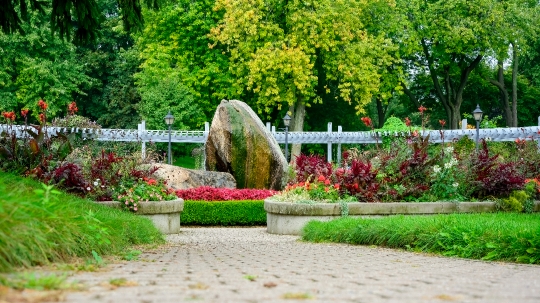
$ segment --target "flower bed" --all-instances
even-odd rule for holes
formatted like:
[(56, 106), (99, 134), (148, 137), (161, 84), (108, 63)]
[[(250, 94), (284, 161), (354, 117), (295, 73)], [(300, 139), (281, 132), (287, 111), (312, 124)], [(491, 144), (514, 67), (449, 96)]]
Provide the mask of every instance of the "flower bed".
[[(432, 202), (428, 203), (420, 202), (404, 203), (400, 202), (378, 203), (318, 203), (308, 204), (285, 202), (277, 202), (271, 198), (264, 201), (264, 208), (267, 213), (267, 232), (274, 234), (299, 235), (302, 229), (308, 222), (313, 220), (322, 221), (328, 221), (339, 218), (343, 216), (360, 217), (377, 217), (402, 214), (407, 215), (452, 214), (450, 213), (473, 213), (494, 212), (498, 210), (498, 204), (494, 202)], [(533, 205), (533, 211), (540, 212), (540, 201), (535, 201)]]

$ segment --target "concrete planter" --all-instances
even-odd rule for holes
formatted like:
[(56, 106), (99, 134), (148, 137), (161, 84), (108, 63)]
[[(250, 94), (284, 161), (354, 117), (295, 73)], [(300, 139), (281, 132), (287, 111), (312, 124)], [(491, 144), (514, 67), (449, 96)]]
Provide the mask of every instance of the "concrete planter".
[[(177, 200), (163, 201), (156, 201), (142, 202), (137, 204), (138, 210), (134, 213), (148, 218), (154, 223), (155, 227), (165, 234), (174, 234), (180, 232), (180, 216), (184, 206), (184, 199), (175, 199)], [(107, 201), (105, 202), (97, 202), (100, 204), (119, 209), (123, 209), (120, 202), (112, 201)]]
[[(272, 234), (299, 235), (306, 223), (312, 220), (327, 221), (341, 217), (342, 209), (339, 203), (302, 204), (283, 202), (275, 202), (270, 199), (266, 199), (264, 203), (264, 208), (267, 213), (267, 232)], [(400, 214), (419, 215), (461, 213), (469, 213), (492, 212), (496, 211), (496, 206), (494, 202), (418, 202), (411, 203), (403, 202), (391, 202), (387, 203), (348, 203), (348, 215), (355, 217), (374, 217)], [(540, 201), (535, 201), (535, 211), (540, 212)]]

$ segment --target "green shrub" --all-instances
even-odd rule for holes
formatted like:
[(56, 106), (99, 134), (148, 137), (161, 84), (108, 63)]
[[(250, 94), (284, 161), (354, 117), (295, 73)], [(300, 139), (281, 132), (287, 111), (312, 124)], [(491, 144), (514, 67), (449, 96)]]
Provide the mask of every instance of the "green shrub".
[(135, 244), (141, 244), (160, 243), (164, 241), (161, 234), (148, 219), (118, 210), (99, 205), (96, 203), (54, 190), (49, 186), (41, 185), (33, 180), (4, 173), (0, 173), (0, 272), (7, 272), (19, 267), (28, 267), (55, 262), (64, 262), (73, 257), (91, 257), (95, 254), (104, 255), (120, 253), (129, 246)]
[(523, 190), (517, 190), (512, 192), (508, 198), (498, 200), (498, 206), (503, 210), (507, 211), (520, 212), (524, 211), (527, 205), (527, 212), (532, 212), (529, 210), (531, 202), (533, 202), (530, 195), (527, 191)]
[(365, 245), (376, 245), (413, 250), (474, 259), (514, 261), (514, 262), (540, 264), (540, 214), (523, 214), (502, 212), (483, 214), (461, 214), (422, 216), (391, 216), (377, 219), (363, 218), (346, 218), (325, 222), (312, 221), (303, 228), (303, 239), (312, 242), (336, 242)]
[(181, 221), (182, 225), (206, 225), (227, 226), (242, 225), (240, 226), (266, 225), (266, 213), (264, 209), (264, 201), (260, 200), (230, 201), (219, 201), (213, 202), (188, 200), (184, 202), (184, 209), (181, 216)]

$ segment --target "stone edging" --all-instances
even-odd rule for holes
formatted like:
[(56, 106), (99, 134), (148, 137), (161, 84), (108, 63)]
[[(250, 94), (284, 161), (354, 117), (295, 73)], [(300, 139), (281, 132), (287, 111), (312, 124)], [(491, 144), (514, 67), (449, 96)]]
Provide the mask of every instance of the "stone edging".
[[(341, 217), (341, 204), (335, 203), (300, 204), (296, 203), (280, 202), (276, 202), (269, 199), (264, 200), (264, 208), (267, 213), (267, 232), (275, 234), (281, 234), (298, 235), (305, 224), (312, 220), (327, 221)], [(360, 216), (373, 217), (389, 215), (406, 214), (414, 215), (427, 214), (472, 213), (491, 212), (497, 211), (495, 202), (390, 202), (386, 203), (348, 203), (348, 216)], [(540, 212), (540, 201), (535, 201), (534, 212)]]
[[(180, 217), (184, 207), (184, 200), (179, 198), (175, 200), (161, 201), (153, 201), (137, 203), (138, 210), (133, 214), (144, 216), (151, 220), (156, 228), (165, 234), (175, 234), (180, 232)], [(114, 208), (121, 209), (122, 207), (121, 202), (113, 201), (107, 201), (103, 202), (97, 202), (97, 203)]]
[[(157, 214), (178, 213), (183, 211), (184, 205), (184, 200), (179, 198), (175, 200), (159, 201), (155, 201), (141, 202), (137, 204), (138, 209), (136, 214)], [(113, 208), (121, 209), (122, 207), (121, 202), (113, 201), (104, 201), (102, 202), (96, 202)]]

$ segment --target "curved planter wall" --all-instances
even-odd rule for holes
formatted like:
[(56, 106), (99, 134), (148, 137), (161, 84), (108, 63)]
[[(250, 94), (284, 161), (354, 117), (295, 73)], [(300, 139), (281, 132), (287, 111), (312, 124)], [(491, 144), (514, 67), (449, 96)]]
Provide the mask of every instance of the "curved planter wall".
[[(295, 235), (299, 235), (306, 223), (312, 220), (327, 221), (341, 217), (342, 210), (339, 203), (302, 204), (282, 202), (274, 202), (270, 199), (266, 199), (264, 203), (264, 208), (267, 213), (267, 232), (272, 234)], [(401, 214), (408, 214), (412, 215), (425, 214), (473, 213), (488, 212), (493, 212), (497, 210), (494, 202), (416, 202), (412, 203), (402, 202), (390, 202), (388, 203), (348, 203), (348, 215), (359, 217), (372, 217)], [(540, 202), (535, 201), (535, 212), (540, 211)]]
[[(184, 199), (176, 199), (178, 200), (162, 201), (157, 201), (141, 202), (137, 204), (138, 210), (134, 213), (148, 218), (153, 222), (155, 227), (165, 234), (172, 234), (180, 232), (180, 216), (184, 206)], [(121, 209), (122, 207), (121, 202), (111, 201), (104, 202), (97, 202), (97, 203), (111, 207)]]

